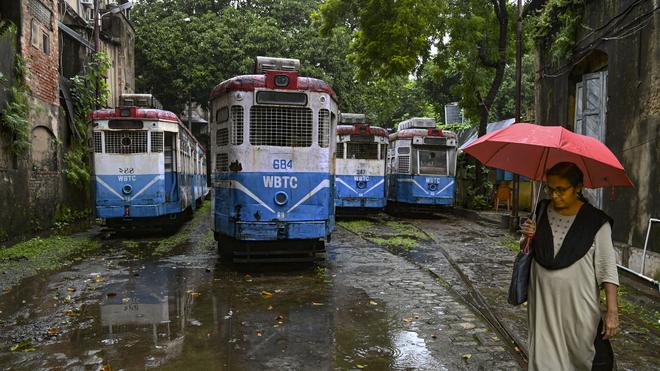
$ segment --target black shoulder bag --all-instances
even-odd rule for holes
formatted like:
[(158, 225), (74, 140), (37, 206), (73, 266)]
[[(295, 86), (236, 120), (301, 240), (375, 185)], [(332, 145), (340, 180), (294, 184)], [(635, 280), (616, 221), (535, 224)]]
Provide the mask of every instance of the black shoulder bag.
[[(532, 260), (532, 255), (530, 245), (530, 239), (528, 239), (527, 245), (519, 251), (514, 261), (512, 277), (508, 293), (508, 303), (512, 305), (519, 305), (527, 301), (528, 297), (528, 291), (530, 271)], [(546, 202), (541, 202), (536, 213), (537, 226), (540, 213), (545, 211)]]

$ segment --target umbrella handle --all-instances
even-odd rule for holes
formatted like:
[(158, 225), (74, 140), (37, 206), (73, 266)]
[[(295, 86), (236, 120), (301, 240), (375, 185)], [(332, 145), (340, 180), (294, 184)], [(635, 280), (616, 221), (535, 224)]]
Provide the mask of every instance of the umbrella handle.
[(527, 236), (529, 237), (526, 238), (525, 245), (522, 251), (526, 254), (524, 255), (528, 255), (530, 251), (530, 246), (532, 237)]

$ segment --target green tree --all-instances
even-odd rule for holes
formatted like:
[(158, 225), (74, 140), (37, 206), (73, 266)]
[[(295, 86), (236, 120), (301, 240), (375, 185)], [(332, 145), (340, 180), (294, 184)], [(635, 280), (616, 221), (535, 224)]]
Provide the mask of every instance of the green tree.
[[(485, 134), (489, 116), (503, 80), (507, 64), (513, 57), (512, 29), (515, 19), (509, 16), (511, 8), (506, 0), (441, 2), (430, 0), (407, 0), (393, 1), (371, 0), (329, 0), (320, 7), (325, 22), (323, 32), (343, 22), (352, 21), (357, 23), (350, 58), (358, 66), (358, 76), (369, 79), (407, 74), (419, 67), (422, 62), (429, 59), (436, 65), (436, 77), (459, 76), (461, 82), (452, 87), (452, 93), (460, 97), (460, 104), (470, 118), (478, 118), (480, 135)], [(481, 182), (481, 171), (477, 171), (477, 183)]]

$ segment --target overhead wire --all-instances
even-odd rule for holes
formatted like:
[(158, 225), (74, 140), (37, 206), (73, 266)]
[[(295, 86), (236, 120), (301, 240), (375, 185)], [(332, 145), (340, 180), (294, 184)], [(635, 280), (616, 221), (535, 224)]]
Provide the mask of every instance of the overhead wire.
[[(659, 5), (649, 11), (635, 18), (617, 29), (615, 29), (619, 24), (632, 10), (633, 7), (642, 2), (639, 0), (633, 3), (621, 13), (611, 19), (606, 23), (593, 30), (576, 44), (589, 43), (583, 47), (577, 47), (575, 53), (578, 57), (556, 69), (557, 72), (553, 74), (544, 73), (545, 67), (541, 68), (540, 72), (543, 78), (554, 78), (562, 76), (569, 72), (571, 68), (583, 61), (588, 56), (588, 52), (603, 41), (617, 40), (628, 37), (638, 32), (648, 26), (651, 20), (650, 17), (660, 9)], [(592, 41), (588, 42), (592, 35), (599, 30), (605, 30)], [(606, 25), (611, 25), (608, 29)], [(617, 21), (612, 23), (615, 19)], [(613, 36), (607, 37), (609, 35)]]

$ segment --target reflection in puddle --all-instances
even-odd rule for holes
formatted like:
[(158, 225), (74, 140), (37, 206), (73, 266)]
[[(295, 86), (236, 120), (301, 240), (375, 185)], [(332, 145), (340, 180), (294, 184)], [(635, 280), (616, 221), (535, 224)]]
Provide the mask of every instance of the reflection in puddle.
[(398, 355), (394, 363), (395, 369), (404, 368), (443, 370), (448, 370), (446, 367), (440, 366), (432, 356), (427, 348), (424, 340), (418, 336), (417, 332), (407, 331), (401, 331), (393, 339), (394, 345), (398, 351)]

